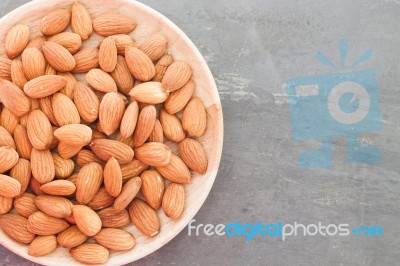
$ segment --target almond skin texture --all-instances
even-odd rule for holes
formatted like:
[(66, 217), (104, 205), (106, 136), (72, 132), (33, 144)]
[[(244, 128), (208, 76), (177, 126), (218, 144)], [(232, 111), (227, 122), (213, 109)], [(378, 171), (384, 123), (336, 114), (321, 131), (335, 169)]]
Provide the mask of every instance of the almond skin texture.
[(0, 196), (12, 198), (17, 196), (20, 194), (21, 188), (21, 184), (15, 179), (11, 177), (6, 175), (0, 174)]
[(155, 76), (153, 77), (153, 81), (156, 81), (161, 82), (169, 65), (171, 65), (173, 62), (174, 61), (172, 56), (170, 54), (166, 54), (162, 56), (155, 66)]
[(134, 159), (134, 160), (127, 164), (123, 165), (121, 165), (122, 177), (125, 181), (132, 178), (140, 175), (141, 173), (149, 168), (149, 166), (143, 163), (138, 160)]
[(67, 180), (55, 180), (41, 186), (41, 190), (47, 194), (58, 196), (68, 196), (73, 194), (76, 190), (76, 186), (71, 182)]
[(134, 132), (133, 137), (135, 145), (135, 147), (138, 147), (142, 145), (147, 140), (151, 133), (153, 129), (157, 114), (156, 109), (153, 105), (150, 105), (145, 107), (140, 111), (137, 124)]
[(125, 230), (113, 228), (104, 228), (97, 234), (93, 237), (96, 241), (96, 242), (105, 247), (109, 249), (114, 250), (120, 251), (129, 250), (133, 248), (135, 244), (135, 240), (133, 235)]
[(85, 243), (81, 245), (71, 249), (70, 253), (72, 257), (80, 262), (90, 264), (102, 264), (107, 262), (109, 255), (109, 250), (104, 247), (98, 244), (90, 243)]
[(65, 229), (69, 227), (69, 224), (63, 219), (53, 217), (46, 214), (40, 211), (37, 211), (29, 216), (27, 226), (28, 231), (29, 231), (34, 234), (39, 235), (45, 235), (45, 236), (57, 234), (60, 232), (64, 231)]
[(148, 139), (149, 142), (159, 142), (163, 143), (164, 141), (164, 134), (162, 126), (159, 120), (157, 119), (156, 119), (153, 130)]
[(21, 57), (23, 66), (24, 76), (29, 80), (33, 79), (40, 76), (44, 75), (45, 72), (46, 64), (45, 58), (43, 54), (39, 49), (34, 47), (35, 48), (29, 48), (24, 50)]
[(67, 82), (67, 80), (63, 77), (55, 75), (44, 75), (46, 76), (41, 76), (31, 80), (24, 85), (24, 91), (29, 97), (34, 98), (43, 98), (51, 95), (57, 92), (63, 88), (64, 88)]
[(71, 53), (65, 48), (59, 44), (58, 44), (54, 42), (46, 42), (42, 44), (41, 49), (48, 63), (56, 70), (61, 72), (65, 72), (70, 71), (75, 68), (75, 64), (76, 64), (75, 60)]
[(88, 237), (80, 231), (76, 225), (73, 225), (68, 228), (64, 231), (58, 234), (57, 237), (57, 241), (58, 243), (61, 247), (70, 248), (76, 247), (85, 242)]
[(9, 170), (17, 164), (19, 157), (18, 153), (11, 147), (7, 146), (2, 146), (4, 147), (0, 147), (0, 173), (4, 173)]
[(122, 189), (122, 174), (120, 166), (117, 161), (114, 157), (113, 157), (109, 159), (104, 168), (104, 183), (106, 190), (110, 195), (114, 197), (118, 197)]
[(82, 148), (82, 146), (76, 146), (72, 145), (62, 142), (60, 142), (57, 147), (57, 150), (60, 156), (64, 159), (69, 159), (79, 153)]
[(87, 47), (89, 48), (83, 48), (73, 55), (76, 63), (75, 68), (70, 72), (75, 73), (85, 73), (99, 66), (99, 52), (97, 48), (91, 48)]
[(160, 82), (155, 82), (151, 81), (149, 82), (145, 82), (133, 87), (129, 94), (132, 98), (133, 99), (143, 103), (152, 104), (156, 104), (164, 102), (168, 97), (169, 93), (163, 90)]
[(73, 215), (77, 226), (82, 233), (88, 236), (93, 236), (95, 235), (101, 230), (102, 224), (100, 219), (96, 212), (95, 212), (90, 208), (84, 205), (75, 205), (73, 208)]
[(29, 161), (25, 159), (20, 158), (13, 168), (10, 171), (10, 176), (18, 181), (21, 185), (21, 187), (20, 194), (24, 193), (27, 188), (28, 187), (31, 176), (31, 166)]
[(53, 42), (58, 44), (62, 46), (68, 50), (71, 54), (75, 54), (81, 47), (82, 45), (82, 41), (80, 35), (75, 33), (69, 32), (62, 32), (56, 35), (55, 35), (48, 39), (49, 42)]
[(120, 133), (121, 137), (126, 138), (130, 137), (133, 133), (136, 127), (137, 122), (139, 113), (139, 109), (138, 104), (136, 101), (132, 101), (128, 107), (126, 109), (121, 122), (120, 129)]
[(195, 84), (193, 80), (189, 80), (182, 88), (176, 91), (172, 92), (168, 98), (164, 103), (164, 108), (168, 113), (173, 114), (174, 114), (182, 110), (187, 104), (191, 98), (193, 94), (195, 88)]
[(129, 69), (132, 75), (137, 79), (141, 81), (148, 81), (152, 79), (154, 77), (155, 73), (155, 68), (153, 63), (149, 57), (143, 52), (137, 48), (128, 46), (127, 48), (126, 46), (125, 57), (126, 61)]
[(62, 142), (72, 146), (80, 146), (82, 147), (90, 143), (90, 142), (92, 138), (92, 132), (91, 128), (85, 125), (81, 124), (70, 124), (61, 127), (54, 131), (54, 136), (60, 140)]
[(38, 150), (34, 148), (32, 149), (31, 158), (31, 164), (32, 174), (35, 179), (40, 183), (42, 184), (47, 183), (53, 180), (55, 176), (55, 171), (54, 162), (50, 151), (48, 150)]
[(114, 140), (102, 139), (99, 139), (92, 141), (90, 147), (97, 156), (104, 161), (108, 161), (112, 156), (116, 159), (120, 165), (126, 164), (132, 161), (134, 154), (133, 149), (126, 145), (120, 142)]
[(143, 201), (139, 199), (134, 199), (129, 207), (129, 212), (131, 219), (133, 223), (144, 235), (152, 237), (158, 234), (160, 229), (160, 221), (156, 211)]
[(126, 208), (129, 204), (135, 197), (140, 190), (141, 185), (141, 181), (140, 177), (135, 177), (125, 183), (120, 194), (115, 200), (113, 206), (114, 210), (117, 212), (121, 211)]
[(56, 126), (59, 126), (54, 114), (52, 106), (52, 96), (48, 96), (50, 97), (41, 98), (39, 99), (39, 103), (41, 111), (43, 111), (52, 124)]
[(62, 9), (58, 9), (49, 13), (44, 17), (41, 20), (39, 24), (39, 29), (42, 34), (51, 36), (59, 33), (63, 31), (67, 28), (70, 23), (71, 17), (71, 12), (70, 10)]
[(204, 133), (206, 129), (207, 117), (206, 111), (204, 106), (200, 99), (194, 96), (189, 102), (185, 108), (182, 115), (182, 126), (185, 131), (192, 137), (201, 137)]
[(8, 213), (13, 207), (13, 200), (15, 199), (11, 198), (2, 196), (0, 196), (0, 215), (1, 215)]
[(96, 33), (102, 36), (108, 36), (118, 34), (127, 34), (133, 31), (136, 26), (136, 22), (132, 19), (122, 15), (114, 14), (105, 14), (100, 16), (93, 21), (93, 28)]
[(113, 92), (108, 92), (103, 98), (100, 104), (99, 119), (100, 124), (102, 129), (105, 134), (110, 135), (114, 133), (119, 127), (125, 111), (125, 104), (123, 100), (117, 93)]
[[(82, 167), (87, 164), (91, 162), (95, 162), (102, 165), (106, 163), (105, 162), (98, 158), (92, 151), (83, 149), (77, 155), (76, 160), (76, 164), (80, 167)], [(92, 138), (93, 140), (93, 137)]]
[(114, 39), (111, 37), (107, 37), (107, 38), (103, 40), (100, 46), (99, 51), (99, 64), (102, 70), (106, 72), (110, 72), (114, 71), (115, 68), (117, 63), (117, 48)]
[(142, 173), (140, 177), (141, 177), (142, 181), (141, 192), (145, 198), (147, 203), (154, 209), (156, 210), (160, 208), (164, 192), (165, 187), (164, 184), (164, 180), (157, 170), (147, 170)]
[(162, 208), (165, 214), (172, 219), (178, 219), (181, 215), (184, 209), (185, 203), (185, 193), (184, 186), (180, 184), (175, 183), (171, 183), (166, 189), (163, 197), (162, 204)]
[(37, 37), (36, 37), (30, 40), (27, 45), (26, 48), (31, 48), (33, 47), (40, 48), (42, 43), (44, 43), (46, 40), (47, 39), (43, 36), (39, 36)]
[[(9, 133), (13, 135), (14, 133), (15, 129), (19, 123), (19, 118), (14, 115), (9, 109), (5, 108), (4, 108), (1, 113), (0, 118), (0, 125), (8, 131)], [(15, 147), (15, 145), (11, 145), (14, 147)], [(1, 143), (1, 139), (0, 141)]]
[(74, 96), (74, 92), (77, 81), (74, 75), (73, 76), (70, 72), (66, 72), (62, 73), (60, 72), (57, 74), (64, 77), (67, 79), (67, 83), (65, 87), (66, 88), (61, 89), (59, 92), (63, 94), (72, 100), (73, 100)]
[(163, 35), (159, 33), (155, 33), (145, 38), (145, 39), (138, 49), (142, 50), (152, 61), (156, 61), (159, 59), (165, 54), (167, 47), (168, 42), (167, 38)]
[(58, 178), (62, 178), (64, 179), (69, 177), (72, 173), (74, 169), (75, 165), (73, 161), (69, 159), (63, 159), (60, 155), (56, 153), (52, 153), (52, 155), (55, 167), (55, 176)]
[(168, 68), (162, 80), (162, 87), (167, 91), (172, 92), (177, 90), (183, 87), (189, 80), (192, 74), (192, 70), (191, 68), (186, 62), (182, 61), (174, 61)]
[(107, 93), (110, 92), (117, 92), (117, 87), (115, 82), (109, 74), (100, 69), (92, 69), (86, 74), (85, 78), (89, 84), (90, 85), (95, 89), (101, 92)]
[(14, 59), (11, 64), (11, 78), (12, 82), (20, 88), (21, 88), (21, 90), (27, 81), (27, 77), (26, 79), (23, 67), (22, 62), (20, 59)]
[(160, 120), (163, 130), (164, 133), (168, 140), (175, 142), (179, 142), (183, 140), (185, 138), (185, 134), (182, 127), (180, 120), (174, 115), (172, 115), (167, 112), (163, 109), (160, 112)]
[(163, 177), (173, 182), (180, 183), (189, 183), (191, 179), (190, 171), (183, 161), (177, 156), (173, 154), (172, 153), (171, 158), (169, 165), (156, 167), (156, 168), (160, 173)]
[(67, 199), (63, 197), (46, 195), (40, 195), (35, 198), (35, 203), (38, 208), (43, 212), (51, 216), (58, 218), (64, 218), (70, 215), (71, 215), (72, 211), (73, 204)]
[(26, 115), (30, 111), (31, 103), (29, 99), (21, 89), (11, 82), (6, 80), (0, 80), (0, 100), (6, 108), (10, 110), (15, 116), (20, 117)]
[(29, 187), (36, 196), (39, 195), (43, 195), (44, 193), (40, 188), (41, 184), (34, 178), (31, 178), (30, 180)]
[(78, 34), (80, 35), (82, 40), (85, 40), (89, 38), (93, 31), (92, 22), (91, 16), (90, 15), (85, 7), (80, 3), (79, 2), (75, 2), (72, 6), (71, 23), (71, 28), (73, 32)]
[(16, 198), (15, 197), (14, 204), (15, 210), (21, 215), (27, 218), (33, 213), (37, 211), (39, 211), (34, 202), (35, 196), (36, 195), (34, 195), (30, 193), (25, 193), (20, 196)]
[(101, 187), (93, 198), (87, 205), (88, 206), (94, 210), (100, 210), (108, 207), (112, 205), (114, 201), (115, 198), (108, 194), (108, 193), (104, 187)]
[(32, 242), (35, 237), (35, 235), (28, 231), (27, 228), (27, 222), (28, 222), (26, 218), (20, 215), (16, 214), (5, 214), (0, 216), (0, 227), (2, 228), (3, 232), (16, 241), (20, 243), (28, 244)]
[(57, 245), (57, 243), (56, 236), (53, 235), (49, 236), (38, 236), (33, 240), (29, 246), (28, 251), (29, 256), (33, 256), (37, 257), (46, 255), (52, 252), (56, 249)]
[(130, 224), (130, 219), (128, 211), (125, 208), (121, 211), (116, 211), (114, 208), (110, 207), (99, 211), (98, 214), (102, 222), (102, 226), (104, 227), (113, 228), (118, 228), (126, 226)]
[(119, 55), (125, 55), (125, 48), (126, 46), (130, 46), (134, 47), (136, 43), (135, 42), (130, 35), (124, 34), (118, 34), (110, 36), (114, 39), (117, 48), (118, 54)]
[(206, 154), (201, 144), (197, 141), (193, 139), (187, 138), (178, 144), (180, 154), (182, 159), (189, 168), (201, 174), (203, 174), (207, 171), (208, 162)]
[(74, 95), (74, 102), (80, 115), (82, 119), (88, 122), (92, 122), (96, 120), (98, 118), (99, 110), (100, 103), (94, 92), (88, 87), (82, 83), (78, 82), (75, 86)]
[(134, 150), (135, 154), (135, 157), (143, 163), (152, 166), (164, 166), (168, 164), (169, 164), (171, 157), (171, 150), (168, 146), (163, 143), (157, 142), (148, 142)]
[(91, 201), (98, 191), (103, 181), (103, 171), (102, 166), (98, 164), (93, 162), (86, 165), (81, 168), (77, 177), (76, 186), (77, 187), (76, 192), (76, 198), (78, 202), (82, 204), (86, 204)]
[(16, 145), (13, 138), (9, 132), (4, 127), (0, 126), (0, 147), (3, 146), (8, 146), (14, 149), (16, 148)]
[(0, 79), (5, 79), (10, 81), (11, 79), (11, 67), (12, 61), (10, 59), (6, 58), (0, 58)]
[(56, 119), (59, 126), (63, 126), (69, 124), (79, 124), (80, 122), (80, 116), (78, 111), (75, 105), (71, 99), (65, 95), (61, 93), (57, 93), (53, 95), (52, 100), (52, 107), (55, 118)]
[(33, 110), (29, 115), (27, 123), (27, 131), (28, 137), (33, 147), (39, 150), (43, 150), (47, 149), (50, 145), (53, 139), (53, 132), (52, 127), (48, 118), (42, 111), (38, 110)]
[(128, 94), (133, 87), (134, 85), (134, 80), (129, 70), (124, 57), (119, 55), (117, 59), (116, 65), (114, 71), (110, 73), (112, 77), (115, 81), (118, 89), (121, 93)]
[(13, 26), (8, 32), (5, 39), (5, 43), (4, 45), (7, 56), (11, 59), (13, 59), (20, 55), (27, 45), (28, 44), (30, 35), (28, 26), (20, 24), (16, 24), (18, 25)]

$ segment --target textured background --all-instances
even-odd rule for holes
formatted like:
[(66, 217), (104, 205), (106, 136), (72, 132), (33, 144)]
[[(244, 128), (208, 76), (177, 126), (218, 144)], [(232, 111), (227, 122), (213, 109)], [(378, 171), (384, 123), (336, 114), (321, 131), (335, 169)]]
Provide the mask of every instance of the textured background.
[[(277, 238), (257, 237), (251, 241), (246, 241), (242, 238), (194, 236), (189, 236), (186, 230), (160, 250), (139, 261), (136, 265), (379, 265), (398, 265), (400, 260), (400, 206), (399, 144), (398, 140), (400, 120), (399, 95), (400, 73), (400, 35), (398, 29), (398, 20), (400, 13), (400, 0), (356, 0), (352, 1), (272, 0), (268, 1), (260, 0), (237, 1), (223, 0), (172, 0), (168, 1), (144, 0), (142, 2), (157, 10), (174, 22), (189, 36), (203, 54), (215, 77), (219, 90), (223, 107), (225, 127), (225, 139), (223, 156), (219, 173), (209, 197), (196, 217), (197, 223), (227, 223), (238, 221), (242, 223), (271, 222), (282, 221), (286, 223), (347, 223), (351, 225), (381, 225), (384, 229), (384, 237), (293, 237), (284, 242)], [(383, 119), (383, 131), (368, 137), (381, 149), (382, 161), (379, 165), (349, 165), (345, 163), (346, 146), (344, 138), (334, 139), (334, 168), (322, 170), (305, 170), (297, 167), (297, 157), (300, 152), (314, 143), (296, 143), (291, 140), (288, 107), (283, 85), (288, 78), (336, 72), (313, 59), (315, 53), (320, 50), (337, 63), (340, 59), (337, 41), (342, 38), (349, 38), (349, 60), (354, 61), (363, 51), (372, 48), (374, 56), (362, 65), (361, 69), (374, 68), (377, 73), (381, 108)], [(0, 265), (31, 265), (33, 264), (0, 247)], [(28, 1), (25, 0), (1, 0), (0, 5), (0, 14), (3, 15)]]

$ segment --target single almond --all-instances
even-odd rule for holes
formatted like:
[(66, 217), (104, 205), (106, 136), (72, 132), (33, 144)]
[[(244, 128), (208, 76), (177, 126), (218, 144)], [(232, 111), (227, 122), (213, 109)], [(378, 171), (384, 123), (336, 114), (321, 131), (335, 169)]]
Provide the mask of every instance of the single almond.
[(132, 249), (135, 245), (135, 240), (134, 236), (130, 233), (124, 230), (115, 228), (105, 228), (101, 230), (100, 231), (100, 232), (96, 234), (93, 238), (96, 242), (105, 247), (112, 250), (123, 251)]
[(11, 177), (6, 175), (0, 174), (0, 196), (12, 198), (17, 196), (20, 194), (21, 188), (21, 184), (15, 179)]
[(181, 141), (185, 138), (185, 134), (183, 130), (182, 125), (179, 119), (174, 115), (169, 113), (163, 109), (160, 112), (160, 120), (163, 130), (164, 134), (167, 138), (169, 140), (175, 142), (179, 142)]
[(10, 59), (13, 59), (19, 56), (28, 44), (30, 35), (29, 28), (27, 25), (17, 24), (17, 25), (13, 26), (8, 32), (5, 38), (4, 48), (7, 55)]
[(3, 146), (8, 146), (14, 149), (16, 148), (16, 145), (12, 136), (9, 131), (5, 128), (1, 126), (0, 127), (0, 147)]
[(71, 175), (73, 171), (75, 166), (74, 162), (70, 159), (64, 159), (58, 154), (54, 152), (52, 155), (55, 167), (55, 176), (58, 178), (67, 178)]
[(116, 14), (104, 14), (96, 18), (93, 22), (93, 28), (96, 33), (102, 36), (108, 36), (118, 34), (127, 34), (133, 31), (136, 26), (136, 22), (132, 19), (122, 15)]
[(52, 235), (57, 234), (63, 231), (67, 228), (69, 227), (69, 225), (64, 219), (53, 217), (44, 213), (45, 212), (37, 211), (29, 216), (28, 219), (27, 227), (28, 231), (34, 234), (39, 235)]
[[(80, 167), (82, 167), (87, 164), (91, 162), (95, 162), (102, 165), (103, 163), (104, 165), (104, 161), (103, 161), (95, 155), (92, 151), (84, 149), (82, 149), (77, 155), (76, 160), (76, 164)], [(93, 137), (92, 138), (93, 140)]]
[(65, 48), (61, 45), (54, 42), (44, 42), (41, 47), (41, 49), (48, 63), (56, 70), (61, 72), (65, 72), (70, 71), (75, 68), (76, 63), (74, 58), (70, 52)]
[(55, 176), (55, 168), (53, 159), (50, 150), (38, 150), (34, 148), (32, 149), (31, 160), (31, 164), (32, 174), (35, 179), (40, 183), (42, 184), (47, 183), (53, 180)]
[(172, 153), (171, 158), (169, 165), (156, 167), (156, 168), (160, 173), (163, 177), (171, 181), (171, 182), (182, 183), (189, 183), (191, 179), (191, 175), (189, 170), (187, 166), (185, 164), (179, 157)]
[(27, 224), (28, 222), (26, 218), (20, 215), (16, 214), (5, 214), (0, 216), (0, 227), (2, 228), (3, 232), (16, 241), (20, 243), (27, 244), (31, 243), (35, 237), (35, 235), (27, 230)]
[(123, 100), (116, 92), (110, 92), (105, 95), (100, 104), (99, 117), (99, 121), (103, 131), (105, 134), (110, 135), (114, 133), (119, 127), (125, 111), (125, 104)]
[(51, 124), (47, 117), (42, 111), (38, 110), (33, 110), (29, 115), (27, 123), (27, 131), (28, 137), (33, 147), (39, 150), (43, 150), (47, 149), (50, 145), (53, 139), (53, 132)]
[(84, 205), (75, 205), (73, 208), (73, 215), (77, 226), (82, 233), (88, 236), (93, 236), (97, 234), (101, 229), (102, 225), (100, 218), (96, 212), (95, 212), (90, 208)]
[(122, 174), (120, 166), (117, 160), (113, 157), (111, 157), (106, 164), (104, 168), (104, 184), (105, 188), (108, 193), (109, 194), (114, 197), (118, 197), (119, 196), (122, 189)]
[(129, 207), (129, 212), (131, 219), (133, 223), (144, 235), (152, 237), (158, 234), (160, 230), (160, 221), (156, 211), (143, 201), (139, 199), (134, 199)]
[(83, 84), (79, 82), (77, 82), (75, 86), (74, 95), (74, 102), (80, 115), (84, 120), (88, 122), (92, 122), (96, 120), (98, 118), (100, 102), (99, 101), (95, 94), (90, 88)]
[(14, 199), (9, 197), (0, 196), (0, 215), (2, 215), (8, 213), (13, 207), (13, 203)]
[(120, 142), (114, 140), (102, 139), (96, 139), (98, 140), (93, 140), (90, 146), (92, 150), (98, 157), (104, 161), (108, 161), (112, 156), (117, 160), (119, 164), (126, 164), (132, 161), (134, 154), (133, 149), (126, 145)]
[(53, 217), (60, 218), (64, 218), (68, 216), (72, 213), (72, 209), (73, 205), (69, 200), (63, 197), (58, 196), (44, 195), (40, 195), (35, 198), (35, 203), (39, 210)]
[(70, 72), (75, 73), (85, 73), (99, 66), (99, 52), (97, 48), (93, 48), (89, 47), (86, 48), (84, 47), (74, 54), (74, 58), (76, 63), (75, 68)]
[(168, 98), (164, 103), (164, 108), (168, 113), (173, 114), (174, 114), (182, 110), (187, 104), (191, 98), (193, 94), (195, 88), (195, 84), (193, 80), (189, 80), (183, 87), (178, 90), (171, 93)]
[(123, 185), (121, 193), (119, 195), (115, 200), (113, 206), (114, 210), (117, 212), (121, 211), (126, 208), (135, 197), (140, 190), (141, 185), (141, 181), (140, 177), (134, 177), (127, 182)]
[(155, 68), (153, 63), (149, 57), (142, 51), (135, 47), (127, 46), (126, 49), (125, 54), (125, 58), (129, 69), (132, 75), (137, 79), (141, 81), (148, 81), (152, 79), (154, 77), (155, 73)]
[(39, 24), (39, 29), (42, 34), (51, 36), (59, 33), (64, 31), (68, 26), (70, 24), (71, 16), (71, 11), (66, 9), (58, 9), (49, 13), (41, 19), (40, 23)]
[(156, 119), (153, 130), (148, 139), (149, 142), (159, 142), (163, 143), (164, 141), (164, 134), (162, 126), (159, 120), (157, 119)]
[(21, 57), (22, 61), (23, 69), (25, 76), (28, 80), (30, 80), (38, 77), (44, 75), (46, 67), (46, 63), (45, 58), (43, 54), (38, 48), (34, 47), (33, 48), (29, 48), (24, 50)]
[(130, 219), (128, 211), (125, 209), (118, 211), (111, 207), (107, 208), (106, 208), (99, 211), (98, 214), (102, 222), (102, 226), (104, 227), (113, 228), (118, 228), (126, 226), (130, 224)]
[(136, 158), (145, 164), (152, 166), (163, 166), (167, 165), (170, 161), (171, 157), (171, 150), (168, 146), (163, 143), (157, 142), (148, 142), (134, 150), (135, 154), (135, 158)]
[(134, 47), (136, 43), (135, 42), (130, 35), (124, 34), (116, 34), (116, 35), (109, 36), (114, 39), (117, 49), (118, 55), (125, 55), (125, 48), (126, 46), (130, 46)]
[(63, 126), (54, 131), (54, 136), (58, 138), (61, 142), (74, 146), (82, 146), (82, 147), (90, 143), (92, 138), (92, 132), (91, 128), (85, 125), (81, 124), (69, 124), (64, 126)]
[(165, 53), (167, 48), (168, 41), (166, 37), (162, 34), (160, 33), (156, 33), (146, 37), (140, 46), (139, 49), (143, 51), (152, 61), (156, 61), (162, 57)]
[(207, 156), (201, 144), (197, 141), (193, 139), (187, 138), (182, 141), (178, 144), (180, 154), (182, 159), (187, 166), (191, 169), (201, 174), (203, 174), (206, 172), (208, 164)]
[(36, 196), (32, 194), (26, 192), (20, 196), (16, 198), (15, 197), (14, 204), (15, 210), (21, 215), (27, 218), (33, 213), (37, 211), (38, 211), (38, 209), (34, 201), (35, 197)]
[[(13, 135), (16, 128), (19, 123), (19, 117), (16, 117), (9, 109), (5, 108), (1, 111), (0, 120), (0, 125), (5, 129), (11, 134)], [(12, 146), (15, 147), (15, 145)]]
[(115, 68), (117, 63), (117, 49), (114, 38), (110, 37), (106, 37), (102, 42), (99, 49), (99, 64), (102, 70), (106, 72), (110, 72), (114, 71)]
[(40, 98), (39, 101), (40, 109), (47, 117), (52, 124), (56, 126), (59, 126), (54, 114), (52, 104), (52, 96), (47, 96), (49, 97)]
[(89, 38), (93, 31), (92, 20), (90, 15), (88, 11), (81, 3), (77, 2), (76, 2), (72, 4), (71, 12), (72, 10), (71, 19), (71, 28), (73, 32), (78, 34), (80, 35), (82, 40), (85, 40)]
[(5, 79), (11, 81), (12, 74), (11, 71), (11, 66), (13, 61), (7, 58), (0, 58), (0, 79)]
[(37, 236), (30, 244), (28, 248), (28, 254), (35, 257), (44, 256), (54, 251), (57, 247), (57, 242), (56, 237), (55, 235), (52, 235), (48, 236)]
[(10, 176), (18, 181), (21, 185), (20, 195), (21, 194), (23, 194), (26, 190), (29, 184), (29, 183), (31, 176), (31, 166), (29, 161), (25, 159), (20, 158), (18, 161), (10, 171)]
[[(112, 205), (115, 199), (115, 198), (108, 194), (108, 193), (104, 187), (101, 187), (93, 198), (87, 205), (88, 206), (94, 210), (100, 210), (108, 207)], [(104, 223), (103, 226), (105, 226)]]
[(57, 92), (63, 88), (64, 88), (67, 82), (67, 80), (63, 77), (56, 75), (44, 75), (46, 76), (41, 76), (31, 80), (24, 85), (24, 91), (29, 97), (34, 98), (41, 98), (49, 96)]
[(14, 59), (11, 64), (11, 78), (12, 82), (20, 88), (23, 89), (23, 88), (26, 82), (27, 84), (27, 79), (25, 76), (24, 70), (23, 68), (22, 61), (19, 59)]
[(9, 170), (17, 164), (19, 157), (18, 153), (11, 147), (7, 146), (4, 146), (0, 147), (0, 173), (4, 173)]
[(173, 62), (174, 61), (172, 56), (169, 54), (165, 54), (159, 59), (155, 66), (155, 76), (153, 77), (153, 81), (156, 81), (161, 82), (169, 65), (171, 65)]
[(156, 210), (160, 208), (164, 192), (165, 187), (164, 184), (164, 180), (163, 178), (158, 171), (154, 170), (145, 170), (140, 176), (142, 180), (141, 192), (145, 198), (147, 203), (154, 209)]
[(172, 219), (177, 219), (181, 216), (184, 209), (185, 203), (185, 193), (184, 186), (180, 184), (175, 183), (171, 183), (166, 189), (163, 197), (162, 204), (162, 208), (165, 214)]
[(121, 166), (122, 177), (124, 181), (128, 180), (132, 178), (140, 175), (141, 173), (149, 168), (149, 166), (136, 159), (135, 159), (130, 162)]
[(126, 138), (130, 137), (133, 133), (136, 127), (137, 122), (139, 113), (139, 109), (138, 104), (136, 101), (132, 101), (126, 109), (121, 122), (120, 129), (120, 133), (121, 137)]
[(192, 74), (192, 70), (191, 68), (186, 62), (182, 61), (174, 61), (168, 68), (162, 80), (162, 87), (166, 90), (172, 92), (177, 90), (183, 87), (189, 80)]
[(76, 186), (71, 182), (67, 180), (55, 180), (41, 186), (41, 190), (47, 194), (57, 196), (69, 196), (76, 192)]
[(10, 81), (0, 79), (0, 100), (4, 106), (12, 112), (15, 116), (20, 117), (26, 115), (30, 110), (31, 104), (29, 99), (21, 89)]
[(132, 89), (129, 93), (129, 94), (132, 98), (133, 99), (143, 103), (154, 104), (158, 104), (163, 102), (168, 98), (169, 94), (169, 92), (164, 91), (161, 86), (160, 82), (149, 81), (151, 82), (145, 82), (132, 88)]
[(67, 80), (66, 86), (62, 89), (59, 92), (65, 95), (72, 100), (74, 99), (74, 92), (77, 81), (74, 75), (69, 72), (62, 72), (64, 73), (59, 72), (58, 75), (59, 75), (66, 78)]
[(95, 68), (91, 70), (86, 74), (85, 78), (89, 84), (90, 85), (95, 89), (101, 92), (107, 93), (108, 92), (117, 92), (117, 86), (115, 82), (111, 76), (107, 73), (100, 69)]
[(66, 248), (72, 248), (80, 245), (86, 241), (88, 237), (80, 231), (76, 225), (73, 225), (57, 235), (57, 241), (60, 246)]
[(129, 70), (124, 57), (119, 55), (117, 58), (117, 60), (115, 68), (111, 74), (112, 78), (115, 80), (117, 87), (121, 93), (128, 94), (133, 87), (134, 83), (134, 80)]
[(60, 156), (65, 159), (69, 159), (79, 153), (82, 148), (82, 146), (80, 145), (71, 145), (67, 143), (63, 142), (59, 142), (58, 147), (57, 145), (57, 150)]
[(72, 32), (62, 32), (60, 33), (55, 35), (49, 38), (48, 41), (56, 43), (62, 46), (68, 50), (71, 54), (75, 54), (81, 47), (82, 45), (82, 41), (80, 35)]
[(203, 135), (206, 129), (207, 120), (207, 116), (205, 108), (203, 104), (199, 98), (193, 97), (184, 109), (182, 116), (182, 126), (185, 131), (189, 134), (189, 136), (195, 137), (199, 137)]
[(92, 243), (84, 243), (82, 244), (69, 250), (72, 257), (78, 261), (83, 263), (90, 264), (102, 264), (107, 262), (108, 261), (109, 253), (108, 249), (98, 244)]
[(52, 100), (52, 107), (55, 118), (56, 119), (59, 126), (63, 126), (69, 124), (79, 124), (80, 122), (80, 116), (78, 111), (75, 105), (71, 99), (65, 95), (61, 93), (57, 93), (53, 95)]
[(140, 111), (137, 124), (133, 135), (134, 142), (136, 147), (143, 145), (150, 135), (151, 134), (154, 127), (155, 122), (157, 113), (156, 108), (152, 105), (150, 105), (145, 107)]
[(103, 181), (103, 168), (98, 164), (94, 162), (87, 164), (81, 168), (77, 177), (76, 186), (76, 198), (78, 202), (82, 204), (86, 204), (90, 202), (98, 191)]

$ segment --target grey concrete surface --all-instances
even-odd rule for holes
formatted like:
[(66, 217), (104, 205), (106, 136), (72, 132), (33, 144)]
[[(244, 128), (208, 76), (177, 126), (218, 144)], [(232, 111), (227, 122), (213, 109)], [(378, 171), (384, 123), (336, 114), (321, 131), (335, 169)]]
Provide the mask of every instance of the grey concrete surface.
[[(179, 26), (192, 40), (203, 54), (213, 73), (219, 89), (224, 112), (225, 138), (222, 161), (215, 184), (207, 200), (195, 218), (197, 223), (227, 224), (236, 221), (243, 223), (269, 222), (298, 223), (347, 223), (351, 226), (378, 225), (384, 228), (382, 236), (305, 236), (289, 237), (285, 242), (278, 238), (258, 236), (248, 242), (242, 237), (214, 236), (189, 236), (186, 229), (163, 248), (132, 265), (394, 265), (400, 265), (400, 180), (399, 161), (400, 89), (400, 35), (399, 30), (400, 0), (334, 0), (324, 1), (302, 0), (255, 0), (241, 1), (219, 0), (172, 0), (168, 1), (144, 0), (142, 2), (159, 11)], [(346, 150), (345, 138), (334, 138), (333, 167), (329, 169), (302, 169), (297, 166), (297, 156), (314, 142), (300, 143), (292, 141), (287, 99), (283, 85), (289, 78), (337, 72), (315, 60), (314, 54), (319, 50), (336, 62), (341, 62), (337, 41), (342, 38), (349, 39), (348, 60), (353, 61), (365, 50), (372, 49), (374, 55), (357, 69), (376, 69), (383, 124), (383, 130), (366, 137), (379, 148), (382, 154), (382, 161), (376, 165), (352, 165), (345, 162)], [(0, 247), (0, 265), (33, 265), (27, 261)], [(1, 0), (0, 13), (4, 14), (26, 2), (26, 0)]]

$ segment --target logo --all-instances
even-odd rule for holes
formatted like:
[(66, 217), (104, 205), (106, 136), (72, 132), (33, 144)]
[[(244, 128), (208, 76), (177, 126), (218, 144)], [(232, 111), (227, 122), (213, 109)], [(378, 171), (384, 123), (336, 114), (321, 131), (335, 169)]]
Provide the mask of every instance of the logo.
[[(318, 150), (306, 150), (299, 155), (298, 163), (301, 168), (332, 168), (332, 139), (336, 137), (345, 137), (347, 141), (347, 155), (346, 162), (351, 163), (377, 164), (381, 159), (380, 150), (370, 145), (358, 142), (358, 136), (362, 134), (380, 131), (382, 127), (382, 122), (379, 104), (378, 88), (375, 70), (371, 69), (338, 72), (325, 75), (295, 78), (287, 80), (286, 85), (291, 123), (292, 139), (296, 141), (307, 141), (317, 139), (322, 143)], [(341, 55), (341, 67), (346, 67), (347, 40), (339, 40)], [(372, 50), (367, 50), (350, 67), (355, 68), (372, 56)], [(336, 68), (335, 64), (319, 51), (315, 57), (325, 65)]]

